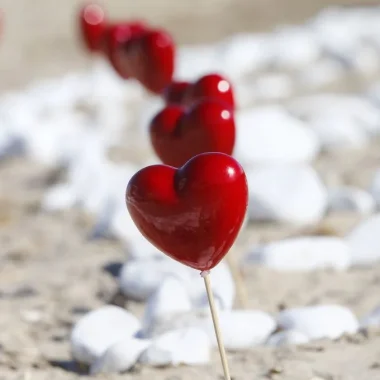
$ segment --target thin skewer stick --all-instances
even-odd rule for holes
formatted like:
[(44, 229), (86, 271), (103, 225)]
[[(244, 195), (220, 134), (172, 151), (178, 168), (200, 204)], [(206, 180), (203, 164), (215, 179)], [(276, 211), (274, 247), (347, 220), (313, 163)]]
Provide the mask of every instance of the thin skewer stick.
[(215, 332), (220, 354), (220, 356), (223, 368), (225, 380), (231, 380), (227, 359), (223, 342), (222, 335), (220, 330), (219, 321), (217, 314), (212, 291), (211, 286), (209, 275), (209, 271), (204, 271), (200, 273), (204, 280), (205, 285), (209, 303), (211, 313)]
[(240, 307), (243, 309), (247, 309), (248, 307), (248, 298), (246, 286), (244, 279), (240, 270), (231, 252), (226, 257), (227, 262), (232, 276), (235, 283), (236, 290), (238, 302)]

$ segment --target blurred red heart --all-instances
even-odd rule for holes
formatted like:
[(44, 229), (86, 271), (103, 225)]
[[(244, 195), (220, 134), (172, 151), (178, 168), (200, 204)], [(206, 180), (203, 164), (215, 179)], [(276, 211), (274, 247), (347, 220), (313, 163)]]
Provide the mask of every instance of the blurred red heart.
[(148, 28), (146, 24), (142, 21), (136, 21), (132, 22), (128, 22), (120, 23), (108, 26), (104, 33), (104, 37), (102, 45), (102, 49), (104, 53), (117, 73), (124, 79), (131, 77), (131, 69), (127, 62), (123, 58), (123, 50), (124, 46), (134, 39), (143, 34)]
[(79, 14), (79, 24), (82, 38), (88, 50), (93, 53), (95, 52), (99, 52), (101, 49), (103, 35), (106, 29), (106, 18), (104, 10), (98, 5), (94, 4), (88, 4), (82, 8)]
[(152, 144), (156, 153), (163, 163), (172, 166), (177, 167), (181, 166), (192, 157), (198, 154), (208, 152), (219, 152), (231, 155), (234, 147), (235, 139), (235, 126), (233, 113), (228, 106), (222, 103), (210, 100), (205, 100), (197, 103), (185, 111), (183, 107), (172, 105), (165, 108), (154, 117), (150, 124), (150, 135)]
[(209, 74), (202, 77), (193, 83), (185, 82), (173, 82), (166, 87), (163, 93), (163, 97), (168, 104), (173, 104), (190, 105), (197, 101), (207, 98), (224, 102), (229, 105), (233, 109), (235, 108), (235, 104), (232, 84), (224, 77), (218, 74)]
[(148, 90), (154, 93), (159, 93), (171, 82), (174, 70), (175, 47), (172, 38), (166, 31), (158, 30), (148, 30), (130, 41), (125, 45), (123, 57), (125, 64), (131, 67), (132, 75), (138, 81)]
[(128, 210), (136, 226), (144, 236), (148, 240), (160, 250), (172, 258), (188, 266), (202, 271), (211, 269), (216, 266), (229, 250), (235, 241), (244, 219), (248, 200), (248, 193), (246, 177), (242, 168), (236, 160), (230, 156), (220, 153), (205, 153), (194, 157), (179, 169), (164, 165), (155, 165), (144, 168), (135, 174), (129, 182), (126, 192), (126, 202)]

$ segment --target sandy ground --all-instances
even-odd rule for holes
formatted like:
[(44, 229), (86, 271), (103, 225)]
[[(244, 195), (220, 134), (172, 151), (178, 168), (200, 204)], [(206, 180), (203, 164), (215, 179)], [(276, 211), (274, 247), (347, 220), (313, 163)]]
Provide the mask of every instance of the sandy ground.
[[(114, 298), (118, 286), (114, 277), (107, 269), (111, 263), (121, 263), (127, 256), (117, 242), (108, 240), (94, 241), (87, 238), (94, 221), (90, 217), (74, 211), (49, 215), (40, 212), (39, 204), (44, 190), (58, 179), (61, 174), (21, 159), (0, 163), (0, 330), (0, 380), (69, 380), (87, 377), (79, 375), (70, 359), (68, 340), (72, 324), (87, 310), (114, 301), (141, 315), (144, 306)], [(0, 0), (0, 8), (5, 9), (7, 29), (0, 47), (0, 69), (2, 73), (1, 89), (22, 85), (30, 80), (57, 74), (86, 64), (70, 24), (79, 1), (29, 0)], [(190, 2), (141, 0), (136, 2), (114, 1), (108, 3), (110, 13), (144, 17), (171, 30), (180, 42), (195, 42), (210, 41), (236, 31), (269, 29), (278, 23), (295, 22), (310, 16), (331, 1), (275, 0), (216, 0), (208, 2), (197, 0)], [(380, 331), (362, 331), (354, 336), (342, 338), (336, 341), (320, 341), (296, 348), (290, 347), (278, 349), (260, 348), (244, 353), (228, 354), (233, 380), (269, 379), (280, 380), (373, 380), (380, 379)], [(245, 274), (251, 307), (274, 313), (284, 307), (333, 302), (348, 306), (360, 317), (379, 304), (380, 265), (364, 270), (353, 270), (343, 273), (320, 271), (310, 274), (280, 274), (264, 269), (250, 269)], [(364, 152), (334, 154), (321, 157), (315, 165), (327, 182), (351, 184), (366, 186), (380, 159), (380, 142), (375, 142), (372, 147)], [(353, 215), (333, 215), (327, 217), (320, 225), (308, 231), (270, 225), (251, 226), (239, 239), (237, 257), (250, 242), (265, 241), (305, 233), (342, 235), (361, 220)], [(137, 367), (132, 374), (106, 376), (110, 379), (160, 380), (222, 379), (222, 371), (216, 351), (211, 365), (202, 368), (187, 367), (157, 370)], [(191, 27), (196, 17), (197, 21), (196, 31)], [(347, 0), (339, 3), (354, 3)], [(217, 11), (215, 4), (221, 4)]]

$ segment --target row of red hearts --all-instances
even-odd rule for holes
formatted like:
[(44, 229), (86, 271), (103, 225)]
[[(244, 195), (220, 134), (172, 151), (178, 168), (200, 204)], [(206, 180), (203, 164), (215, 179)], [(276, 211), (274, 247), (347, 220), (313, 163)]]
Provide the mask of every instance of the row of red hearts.
[(220, 262), (234, 242), (243, 222), (248, 202), (248, 191), (245, 173), (237, 161), (231, 157), (235, 142), (234, 99), (232, 87), (228, 80), (217, 74), (206, 75), (193, 83), (173, 81), (175, 50), (173, 39), (165, 30), (151, 28), (146, 22), (109, 23), (103, 10), (97, 5), (87, 5), (80, 12), (80, 24), (84, 42), (91, 53), (105, 55), (118, 74), (124, 79), (135, 78), (148, 90), (163, 97), (168, 105), (152, 119), (150, 126), (150, 136), (155, 151), (165, 165), (155, 165), (144, 168), (134, 175), (128, 185), (126, 195), (127, 208), (134, 222), (142, 234), (160, 250), (179, 262), (202, 271), (211, 269)]
[(165, 30), (151, 28), (146, 22), (139, 21), (112, 23), (108, 21), (102, 8), (97, 5), (86, 5), (80, 11), (80, 26), (84, 42), (91, 53), (104, 55), (118, 74), (124, 79), (134, 78), (140, 82), (146, 89), (163, 97), (167, 105), (152, 121), (150, 127), (151, 140), (155, 151), (159, 158), (166, 164), (177, 167), (182, 165), (193, 156), (200, 153), (212, 151), (225, 153), (231, 155), (235, 144), (235, 126), (233, 112), (235, 106), (233, 90), (230, 82), (221, 75), (213, 73), (202, 77), (193, 83), (173, 80), (175, 52), (175, 46), (172, 38)]

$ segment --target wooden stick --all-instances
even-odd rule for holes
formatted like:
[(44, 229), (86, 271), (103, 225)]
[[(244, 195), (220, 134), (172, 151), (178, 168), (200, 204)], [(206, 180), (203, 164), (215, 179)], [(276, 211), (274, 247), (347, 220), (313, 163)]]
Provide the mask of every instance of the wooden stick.
[(225, 380), (231, 380), (230, 374), (224, 346), (220, 329), (218, 316), (217, 315), (213, 294), (209, 277), (209, 271), (205, 271), (200, 274), (204, 279), (204, 281), (208, 298), (211, 313), (215, 332), (220, 354), (220, 356), (223, 368)]
[(243, 276), (236, 263), (236, 261), (230, 252), (226, 257), (228, 265), (232, 275), (235, 285), (239, 306), (243, 309), (247, 309), (248, 307), (248, 299), (246, 285)]

